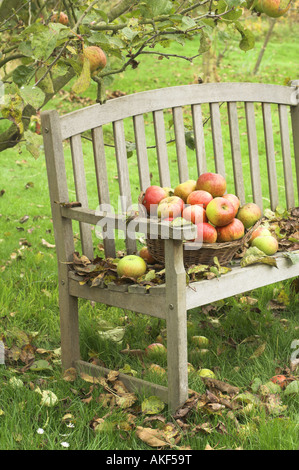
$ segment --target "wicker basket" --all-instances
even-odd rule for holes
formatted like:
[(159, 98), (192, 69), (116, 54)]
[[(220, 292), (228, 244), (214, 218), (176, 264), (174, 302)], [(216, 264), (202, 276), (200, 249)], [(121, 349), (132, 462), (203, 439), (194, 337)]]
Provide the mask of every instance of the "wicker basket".
[[(191, 249), (192, 242), (184, 242), (184, 261), (185, 267), (201, 264), (210, 265), (214, 264), (214, 257), (217, 257), (220, 264), (224, 266), (230, 262), (238, 251), (241, 250), (250, 239), (253, 232), (260, 224), (262, 220), (259, 220), (254, 226), (249, 229), (241, 239), (230, 242), (207, 244), (209, 243), (203, 243), (201, 247), (197, 250)], [(159, 239), (147, 239), (146, 243), (151, 254), (156, 260), (164, 264), (165, 260), (164, 249), (164, 240), (157, 238)]]
[[(241, 250), (250, 239), (253, 232), (261, 223), (261, 218), (255, 225), (245, 232), (245, 234), (241, 239), (230, 242), (218, 243), (203, 243), (199, 249), (195, 250), (192, 242), (184, 242), (184, 261), (185, 267), (201, 264), (210, 265), (214, 264), (214, 257), (216, 257), (221, 265), (228, 264), (233, 258), (239, 250)], [(146, 242), (148, 248), (152, 256), (159, 262), (164, 264), (165, 260), (164, 249), (164, 240), (159, 238), (157, 239), (147, 239)], [(138, 199), (138, 203), (142, 205), (142, 199), (145, 192), (141, 192)]]

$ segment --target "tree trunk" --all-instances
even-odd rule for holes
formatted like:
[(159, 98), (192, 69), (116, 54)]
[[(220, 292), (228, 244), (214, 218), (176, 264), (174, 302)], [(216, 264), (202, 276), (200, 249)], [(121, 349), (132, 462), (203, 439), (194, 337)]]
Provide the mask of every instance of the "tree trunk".
[(256, 64), (254, 68), (253, 74), (256, 75), (260, 66), (264, 54), (267, 46), (269, 42), (271, 36), (275, 25), (276, 23), (276, 18), (271, 21), (269, 30), (268, 30), (264, 43), (262, 47), (258, 58)]

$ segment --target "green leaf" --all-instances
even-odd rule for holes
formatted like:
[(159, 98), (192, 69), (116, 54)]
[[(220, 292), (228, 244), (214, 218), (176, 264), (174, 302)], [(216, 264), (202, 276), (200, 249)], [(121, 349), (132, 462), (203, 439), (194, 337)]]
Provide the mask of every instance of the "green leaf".
[(277, 267), (276, 259), (274, 257), (268, 256), (262, 251), (260, 250), (256, 247), (251, 247), (246, 250), (246, 251), (240, 263), (241, 268), (242, 267), (246, 267), (246, 266), (258, 263), (266, 264)]
[(31, 154), (36, 160), (40, 155), (40, 152), (43, 144), (43, 140), (42, 136), (33, 132), (29, 130), (25, 131), (24, 136), (26, 140), (26, 145), (25, 143), (26, 148)]
[(141, 405), (142, 412), (145, 414), (151, 414), (153, 415), (158, 414), (162, 412), (165, 406), (164, 402), (162, 402), (162, 400), (156, 396), (150, 396), (150, 397), (144, 400)]
[(246, 52), (246, 51), (250, 50), (254, 47), (255, 43), (255, 38), (252, 32), (249, 30), (243, 27), (240, 22), (235, 22), (235, 26), (239, 33), (240, 33), (242, 38), (239, 44), (240, 49)]
[(14, 69), (14, 70), (12, 74), (13, 81), (19, 86), (21, 86), (26, 83), (27, 79), (29, 79), (32, 75), (35, 69), (31, 66), (21, 65)]
[(140, 6), (141, 11), (144, 16), (149, 17), (154, 17), (165, 14), (166, 15), (170, 12), (172, 8), (172, 4), (171, 1), (167, 0), (144, 0)]
[(89, 87), (91, 79), (90, 68), (90, 63), (88, 58), (84, 57), (83, 65), (82, 70), (80, 75), (74, 84), (72, 88), (72, 91), (77, 94), (81, 94), (82, 93)]
[(183, 17), (182, 18), (182, 24), (181, 29), (184, 31), (191, 28), (196, 27), (196, 23), (191, 17), (185, 16)]
[(295, 250), (297, 251), (289, 252), (284, 253), (284, 256), (289, 259), (292, 263), (293, 264), (295, 264), (299, 262), (299, 250)]
[(37, 360), (31, 365), (30, 370), (38, 372), (40, 371), (49, 370), (53, 370), (52, 366), (47, 362), (49, 361), (43, 360)]
[(298, 395), (299, 393), (299, 380), (295, 380), (295, 381), (290, 382), (285, 389), (284, 392), (285, 395), (291, 395), (295, 394)]
[[(38, 88), (39, 88), (47, 94), (54, 94), (54, 90), (53, 83), (51, 77), (49, 73), (47, 73), (43, 80), (39, 83)], [(35, 77), (37, 81), (44, 76), (46, 71), (47, 71), (47, 66), (43, 66), (36, 70), (36, 72)]]
[(20, 89), (20, 94), (25, 104), (29, 104), (35, 108), (37, 109), (41, 107), (44, 102), (45, 98), (45, 94), (40, 88), (33, 86), (30, 85), (26, 86), (22, 86)]

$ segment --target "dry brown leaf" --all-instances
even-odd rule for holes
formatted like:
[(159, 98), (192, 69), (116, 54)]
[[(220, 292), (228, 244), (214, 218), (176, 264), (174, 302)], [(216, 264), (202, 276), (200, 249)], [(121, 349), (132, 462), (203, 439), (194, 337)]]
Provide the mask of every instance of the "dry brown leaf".
[(155, 429), (149, 428), (145, 428), (137, 425), (136, 432), (137, 437), (147, 444), (152, 447), (161, 447), (172, 446), (170, 442), (168, 442), (163, 431)]

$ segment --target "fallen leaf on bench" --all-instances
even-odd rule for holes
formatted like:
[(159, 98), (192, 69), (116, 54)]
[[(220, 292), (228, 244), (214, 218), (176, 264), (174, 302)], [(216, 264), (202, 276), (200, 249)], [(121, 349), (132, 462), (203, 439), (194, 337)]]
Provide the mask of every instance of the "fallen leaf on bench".
[(266, 264), (268, 265), (277, 267), (276, 259), (273, 257), (265, 255), (265, 253), (257, 248), (258, 247), (251, 247), (246, 250), (240, 263), (241, 267), (246, 267), (246, 266), (258, 263)]
[(289, 251), (285, 253), (284, 254), (285, 257), (289, 259), (292, 263), (293, 264), (295, 264), (299, 262), (299, 250), (297, 251)]

